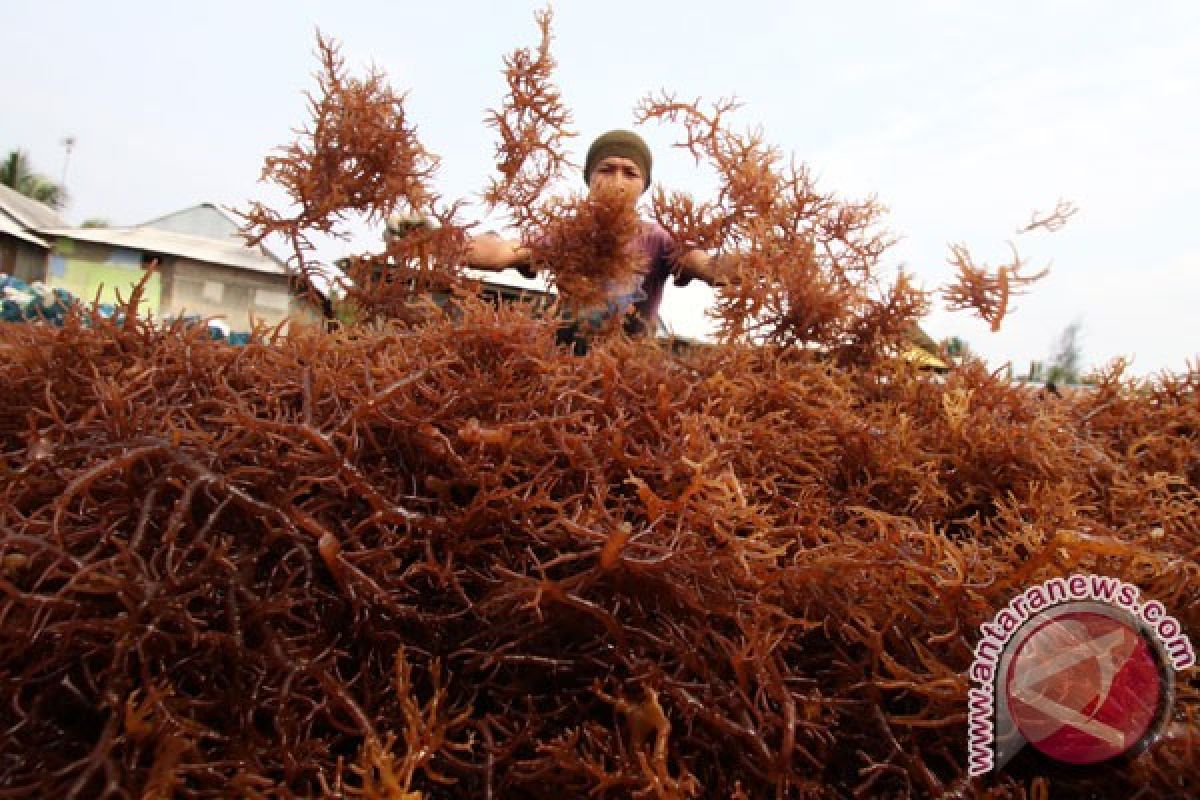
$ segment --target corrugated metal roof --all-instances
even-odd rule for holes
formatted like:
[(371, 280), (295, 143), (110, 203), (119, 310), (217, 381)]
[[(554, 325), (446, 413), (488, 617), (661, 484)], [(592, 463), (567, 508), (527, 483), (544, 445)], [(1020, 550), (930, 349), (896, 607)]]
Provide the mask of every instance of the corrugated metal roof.
[(265, 253), (262, 248), (252, 248), (235, 241), (190, 235), (143, 227), (123, 228), (79, 228), (57, 227), (37, 230), (42, 235), (96, 243), (167, 255), (173, 255), (213, 264), (245, 269), (268, 274), (285, 275), (289, 272), (278, 260)]
[(49, 249), (49, 244), (26, 230), (19, 223), (3, 212), (0, 212), (0, 233), (7, 234), (45, 249)]
[(240, 231), (242, 226), (238, 219), (215, 203), (204, 202), (141, 223), (133, 227), (152, 228), (186, 234), (242, 242)]
[(24, 228), (29, 229), (64, 227), (67, 223), (55, 210), (41, 203), (23, 195), (7, 186), (0, 185), (0, 211), (5, 212)]

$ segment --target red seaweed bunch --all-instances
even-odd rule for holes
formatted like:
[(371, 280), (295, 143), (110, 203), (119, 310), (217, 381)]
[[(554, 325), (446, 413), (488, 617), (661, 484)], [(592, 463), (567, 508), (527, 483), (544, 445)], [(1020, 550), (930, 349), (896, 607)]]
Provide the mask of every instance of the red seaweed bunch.
[(560, 91), (554, 82), (555, 58), (550, 54), (552, 11), (548, 8), (534, 14), (541, 38), (536, 52), (524, 47), (516, 49), (504, 58), (504, 74), (508, 89), (500, 108), (488, 112), (486, 122), (498, 135), (495, 152), (499, 177), (491, 179), (484, 193), (484, 201), (490, 209), (503, 206), (512, 214), (514, 223), (523, 230), (539, 221), (535, 213), (548, 192), (563, 176), (564, 170), (570, 166), (566, 149), (570, 139), (576, 135), (569, 127), (572, 123), (572, 115), (563, 103)]
[[(1026, 293), (1029, 286), (1048, 275), (1048, 268), (1033, 274), (1023, 275), (1026, 264), (1020, 257), (1015, 246), (1010, 243), (1012, 261), (993, 270), (986, 265), (977, 265), (967, 247), (962, 244), (952, 245), (950, 262), (957, 270), (956, 281), (942, 289), (942, 296), (950, 310), (972, 310), (982, 319), (990, 324), (993, 333), (999, 330), (1005, 317), (1014, 310), (1010, 300), (1013, 296)], [(1070, 202), (1060, 199), (1051, 212), (1033, 212), (1029, 222), (1016, 232), (1020, 235), (1041, 230), (1049, 232), (1060, 231), (1079, 210)]]
[(719, 183), (716, 199), (701, 203), (685, 193), (655, 194), (654, 215), (683, 248), (699, 248), (721, 254), (725, 284), (719, 289), (714, 313), (724, 338), (746, 337), (757, 342), (789, 347), (796, 344), (817, 346), (857, 360), (895, 345), (929, 307), (926, 295), (903, 276), (887, 286), (881, 261), (892, 240), (879, 226), (883, 210), (875, 201), (851, 202), (818, 191), (806, 167), (790, 162), (757, 131), (735, 132), (726, 120), (739, 106), (732, 100), (717, 101), (709, 112), (667, 94), (643, 99), (637, 110), (638, 121), (659, 120), (682, 126), (686, 138), (677, 145), (714, 170)]
[(489, 112), (486, 123), (497, 132), (496, 157), (499, 176), (492, 179), (483, 197), (489, 208), (504, 207), (521, 232), (522, 240), (530, 250), (532, 266), (546, 275), (551, 286), (559, 291), (567, 307), (578, 309), (600, 306), (614, 293), (614, 287), (626, 287), (635, 281), (636, 258), (630, 247), (640, 228), (636, 209), (613, 193), (590, 195), (575, 192), (562, 196), (551, 195), (570, 165), (565, 147), (576, 134), (569, 127), (573, 120), (554, 81), (555, 61), (550, 52), (552, 13), (547, 9), (534, 14), (542, 38), (536, 51), (520, 47), (506, 57), (504, 73), (508, 89), (500, 108)]
[(586, 195), (575, 195), (563, 200), (552, 200), (546, 203), (536, 215), (528, 240), (534, 267), (549, 272), (551, 284), (558, 289), (566, 305), (573, 308), (601, 307), (609, 297), (636, 289), (637, 257), (632, 245), (640, 230), (640, 220), (636, 208), (618, 191), (597, 191)]
[(1054, 209), (1048, 212), (1033, 212), (1028, 223), (1017, 231), (1020, 234), (1028, 233), (1038, 230), (1043, 230), (1049, 232), (1055, 232), (1062, 229), (1072, 217), (1078, 213), (1079, 209), (1071, 202), (1060, 198)]
[[(349, 76), (337, 44), (317, 34), (317, 52), (320, 62), (317, 93), (307, 94), (310, 121), (293, 142), (266, 158), (261, 179), (283, 189), (293, 208), (285, 214), (256, 201), (242, 214), (248, 243), (255, 245), (274, 235), (285, 238), (290, 255), (288, 266), (310, 291), (326, 283), (334, 285), (355, 318), (423, 321), (429, 314), (420, 298), (454, 287), (465, 244), (464, 232), (452, 222), (458, 206), (441, 207), (431, 185), (439, 160), (422, 145), (404, 106), (405, 97), (390, 87), (383, 73), (373, 68), (362, 78)], [(389, 241), (385, 253), (351, 257), (338, 265), (341, 275), (330, 280), (330, 271), (313, 262), (314, 234), (348, 240), (348, 223), (359, 221), (378, 225), (398, 209), (429, 216), (438, 222), (411, 236)]]
[(1027, 291), (1027, 287), (1047, 275), (1048, 269), (1029, 275), (1021, 274), (1027, 265), (1020, 257), (1015, 247), (1011, 245), (1012, 259), (1010, 263), (992, 269), (985, 264), (976, 264), (965, 244), (953, 244), (951, 248), (950, 263), (958, 270), (955, 282), (942, 289), (942, 296), (951, 310), (973, 309), (980, 318), (989, 323), (993, 332), (998, 331), (1006, 315), (1012, 311), (1011, 298)]

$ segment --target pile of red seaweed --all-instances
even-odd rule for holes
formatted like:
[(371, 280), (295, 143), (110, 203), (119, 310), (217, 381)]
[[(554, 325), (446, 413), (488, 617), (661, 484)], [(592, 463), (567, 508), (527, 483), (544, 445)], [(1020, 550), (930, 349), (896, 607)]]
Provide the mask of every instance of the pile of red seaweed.
[[(967, 672), (980, 625), (1029, 584), (1077, 570), (1119, 576), (1160, 601), (1193, 633), (1200, 629), (1200, 370), (1135, 382), (1114, 364), (1088, 392), (1044, 398), (969, 362), (938, 382), (890, 355), (926, 302), (905, 278), (881, 288), (877, 268), (886, 245), (870, 225), (878, 210), (817, 194), (803, 169), (781, 169), (775, 151), (723, 128), (721, 105), (709, 116), (666, 99), (644, 105), (645, 116), (683, 121), (693, 150), (724, 176), (720, 195), (709, 203), (659, 195), (655, 210), (682, 240), (736, 256), (740, 277), (720, 295), (724, 341), (680, 356), (647, 340), (603, 339), (583, 358), (555, 345), (555, 322), (474, 301), (453, 264), (465, 241), (451, 209), (432, 209), (444, 222), (352, 264), (363, 322), (330, 332), (300, 329), (239, 348), (212, 341), (199, 329), (71, 316), (62, 327), (3, 325), (0, 341), (0, 797), (882, 797), (1193, 796), (1200, 791), (1200, 686), (1195, 669), (1177, 676), (1175, 707), (1156, 744), (1137, 756), (1081, 771), (1022, 754), (1001, 774), (973, 780), (966, 773)], [(973, 284), (952, 297), (1002, 316), (1011, 283), (964, 261)], [(397, 106), (387, 93), (356, 108), (377, 123), (345, 129), (370, 133), (384, 165), (391, 145), (426, 156), (407, 134), (391, 143), (377, 134)], [(309, 186), (297, 178), (298, 217), (254, 218), (260, 232), (303, 233)], [(450, 314), (419, 302), (437, 278), (457, 293)], [(324, 187), (322, 220), (365, 195)], [(417, 177), (403, 185), (409, 204), (436, 203)], [(356, 211), (389, 214), (401, 200), (387, 192)], [(497, 196), (521, 176), (522, 154), (514, 151)]]

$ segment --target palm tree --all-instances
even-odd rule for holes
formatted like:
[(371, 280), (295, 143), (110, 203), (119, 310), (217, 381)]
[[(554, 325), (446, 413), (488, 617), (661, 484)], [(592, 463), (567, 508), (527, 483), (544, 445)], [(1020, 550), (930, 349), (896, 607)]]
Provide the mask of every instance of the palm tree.
[(63, 186), (40, 174), (33, 171), (28, 155), (23, 151), (18, 149), (12, 151), (0, 165), (0, 184), (7, 186), (22, 194), (56, 209), (61, 209), (67, 203), (67, 193)]

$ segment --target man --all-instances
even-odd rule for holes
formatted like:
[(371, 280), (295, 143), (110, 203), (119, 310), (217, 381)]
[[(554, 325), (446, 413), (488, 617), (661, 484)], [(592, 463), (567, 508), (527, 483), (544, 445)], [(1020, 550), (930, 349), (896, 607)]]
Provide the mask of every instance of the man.
[[(722, 261), (700, 250), (676, 253), (671, 236), (656, 222), (641, 220), (639, 232), (631, 246), (640, 255), (635, 285), (612, 288), (606, 314), (631, 312), (625, 327), (626, 333), (637, 334), (653, 331), (667, 278), (673, 276), (676, 286), (684, 286), (696, 277), (712, 286), (722, 282)], [(614, 130), (601, 135), (591, 144), (585, 160), (584, 179), (591, 195), (613, 189), (634, 206), (651, 183), (652, 155), (644, 140), (632, 131)], [(530, 267), (530, 250), (519, 242), (488, 234), (471, 239), (466, 265), (480, 270), (495, 271), (514, 267), (527, 277), (535, 276)], [(586, 346), (581, 344), (580, 321), (576, 321), (560, 332), (560, 342), (575, 341), (577, 351)]]
[[(615, 314), (626, 314), (623, 329), (631, 335), (652, 333), (668, 276), (674, 278), (675, 286), (684, 286), (697, 278), (715, 287), (731, 280), (729, 259), (695, 249), (677, 253), (671, 235), (654, 221), (641, 220), (639, 233), (631, 245), (641, 255), (635, 286), (612, 287), (607, 308), (595, 310), (581, 319), (568, 319), (557, 335), (560, 344), (573, 343), (576, 354), (586, 353), (589, 332), (599, 327), (601, 320)], [(587, 152), (583, 176), (590, 195), (610, 189), (618, 190), (633, 206), (650, 185), (653, 161), (649, 148), (640, 136), (628, 130), (611, 130), (595, 139)], [(518, 241), (504, 238), (493, 233), (470, 239), (466, 262), (470, 268), (497, 272), (513, 267), (527, 278), (536, 277), (531, 265), (531, 251)], [(917, 348), (936, 360), (937, 347), (919, 327), (914, 326), (913, 340)]]

